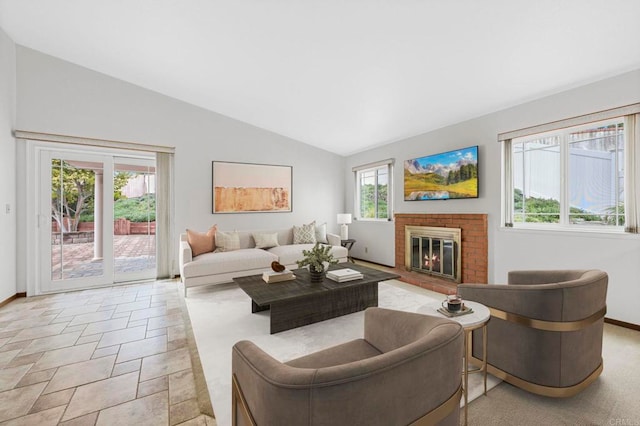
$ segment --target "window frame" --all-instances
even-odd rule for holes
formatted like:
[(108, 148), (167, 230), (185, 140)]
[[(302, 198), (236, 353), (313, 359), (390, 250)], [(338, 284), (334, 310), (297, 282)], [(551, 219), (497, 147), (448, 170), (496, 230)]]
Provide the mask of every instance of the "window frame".
[[(501, 144), (502, 151), (501, 172), (501, 196), (502, 200), (501, 219), (501, 228), (508, 228), (559, 231), (607, 233), (609, 234), (638, 233), (638, 211), (636, 207), (640, 196), (640, 175), (629, 169), (630, 164), (638, 164), (638, 151), (640, 147), (640, 140), (638, 133), (640, 129), (640, 103), (594, 113), (498, 134), (498, 140)], [(624, 194), (623, 200), (625, 207), (625, 225), (608, 225), (596, 226), (569, 223), (569, 158), (569, 143), (564, 135), (585, 127), (594, 127), (609, 122), (624, 123), (624, 138), (623, 159), (616, 158), (616, 162), (623, 164), (623, 176), (617, 175), (616, 188), (620, 185), (619, 178), (623, 178)], [(514, 222), (514, 163), (512, 147), (512, 140), (535, 139), (553, 134), (564, 134), (560, 145), (565, 145), (561, 159), (560, 208), (560, 223), (546, 223)]]
[[(393, 172), (394, 159), (389, 159), (352, 168), (354, 175), (354, 218), (360, 221), (383, 222), (391, 221), (393, 218)], [(361, 216), (361, 201), (362, 197), (361, 184), (361, 175), (369, 172), (374, 172), (375, 184), (375, 217), (367, 218)], [(387, 218), (378, 217), (379, 213), (378, 205), (378, 183), (379, 171), (386, 169), (387, 177)]]
[[(527, 213), (523, 215), (525, 222), (512, 220), (515, 228), (528, 227), (535, 228), (548, 227), (584, 228), (583, 230), (592, 230), (618, 232), (624, 230), (624, 225), (604, 225), (597, 226), (585, 224), (572, 223), (571, 202), (571, 185), (574, 179), (570, 166), (571, 152), (570, 148), (572, 143), (568, 137), (572, 134), (583, 130), (612, 125), (624, 125), (624, 117), (617, 117), (611, 119), (588, 123), (547, 132), (539, 133), (512, 139), (510, 145), (513, 153), (515, 144), (525, 143), (540, 139), (548, 139), (557, 138), (558, 156), (558, 170), (559, 179), (557, 183), (559, 208), (557, 215), (559, 219), (557, 223), (549, 222), (526, 222)], [(620, 186), (618, 173), (620, 166), (620, 160), (618, 154), (614, 158), (614, 167), (616, 175), (614, 185), (616, 194), (620, 194), (619, 190)], [(512, 219), (523, 214), (512, 207)], [(623, 197), (616, 195), (617, 203), (624, 202)], [(516, 179), (515, 173), (512, 168), (511, 173), (512, 182)], [(515, 185), (512, 184), (511, 197), (514, 197)], [(523, 173), (526, 167), (523, 156)], [(528, 151), (523, 149), (523, 155)], [(511, 162), (515, 166), (515, 159)]]

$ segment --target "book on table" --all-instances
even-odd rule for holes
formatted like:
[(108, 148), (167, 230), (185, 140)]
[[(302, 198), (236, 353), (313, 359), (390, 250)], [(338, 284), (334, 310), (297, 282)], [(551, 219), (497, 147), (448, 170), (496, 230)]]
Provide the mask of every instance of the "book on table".
[(275, 283), (279, 282), (292, 280), (296, 278), (292, 271), (286, 269), (280, 272), (271, 271), (264, 271), (262, 277), (263, 280), (267, 283)]
[(340, 269), (329, 271), (327, 273), (327, 278), (337, 282), (343, 282), (360, 279), (364, 279), (363, 274), (358, 271), (347, 268)]

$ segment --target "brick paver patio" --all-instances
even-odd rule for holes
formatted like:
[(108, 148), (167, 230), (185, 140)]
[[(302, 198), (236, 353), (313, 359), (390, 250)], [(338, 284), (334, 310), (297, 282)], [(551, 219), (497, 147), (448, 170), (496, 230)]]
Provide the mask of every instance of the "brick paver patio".
[[(75, 243), (77, 244), (52, 245), (52, 275), (54, 279), (61, 279), (97, 276), (102, 274), (103, 260), (93, 260), (94, 250), (93, 243)], [(136, 272), (155, 268), (155, 235), (114, 235), (114, 260), (116, 273)], [(61, 254), (63, 255), (61, 263)]]

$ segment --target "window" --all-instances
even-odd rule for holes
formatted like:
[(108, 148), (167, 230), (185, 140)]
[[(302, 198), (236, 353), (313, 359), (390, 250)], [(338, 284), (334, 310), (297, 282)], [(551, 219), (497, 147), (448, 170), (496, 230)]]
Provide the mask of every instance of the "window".
[(524, 223), (546, 223), (568, 225), (599, 226), (624, 226), (624, 127), (622, 119), (617, 119), (564, 129), (559, 131), (513, 139), (511, 143), (513, 191), (513, 224)]
[(640, 172), (640, 117), (640, 103), (620, 107), (595, 113), (499, 134), (497, 139), (502, 143), (503, 165), (503, 224), (508, 227), (542, 226), (579, 230), (592, 229), (608, 232), (623, 230), (630, 233), (640, 233)]
[(391, 182), (393, 160), (386, 160), (381, 162), (354, 168), (356, 180), (356, 215), (359, 219), (372, 220), (390, 220), (391, 216), (391, 204), (392, 196), (391, 191), (392, 187)]

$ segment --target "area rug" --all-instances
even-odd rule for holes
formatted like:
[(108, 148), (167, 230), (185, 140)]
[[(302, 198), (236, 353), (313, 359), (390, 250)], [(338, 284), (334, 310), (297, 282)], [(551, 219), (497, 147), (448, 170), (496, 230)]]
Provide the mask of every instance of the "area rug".
[[(361, 338), (363, 333), (364, 312), (359, 312), (272, 335), (269, 334), (269, 311), (251, 314), (251, 299), (234, 284), (221, 285), (190, 289), (186, 302), (213, 408), (218, 425), (224, 426), (231, 425), (231, 348), (238, 340), (250, 340), (278, 360), (285, 361), (357, 338)], [(394, 280), (390, 280), (379, 284), (379, 306), (391, 309), (424, 313), (426, 305), (442, 300), (442, 295)], [(469, 401), (483, 394), (482, 374), (470, 374), (469, 379)], [(489, 374), (488, 379), (488, 390), (494, 387), (501, 381)]]

